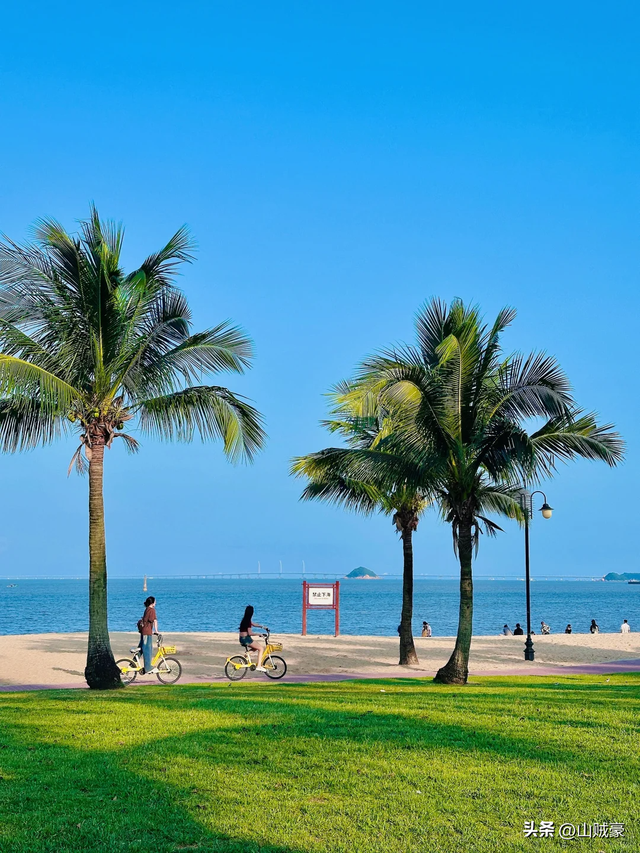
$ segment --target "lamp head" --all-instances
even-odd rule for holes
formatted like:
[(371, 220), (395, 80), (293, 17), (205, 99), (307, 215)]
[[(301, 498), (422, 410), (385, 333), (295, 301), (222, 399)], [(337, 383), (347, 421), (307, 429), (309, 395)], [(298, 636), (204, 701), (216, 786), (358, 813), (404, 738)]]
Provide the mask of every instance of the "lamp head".
[(545, 502), (540, 509), (542, 515), (546, 520), (552, 517), (553, 508), (549, 504)]

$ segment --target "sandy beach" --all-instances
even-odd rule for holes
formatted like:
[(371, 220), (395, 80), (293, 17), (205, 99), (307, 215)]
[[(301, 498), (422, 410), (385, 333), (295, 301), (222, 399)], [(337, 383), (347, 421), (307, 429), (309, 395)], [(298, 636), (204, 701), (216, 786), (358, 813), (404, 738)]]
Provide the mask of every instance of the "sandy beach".
[[(528, 663), (523, 662), (523, 637), (475, 637), (472, 644), (470, 666), (471, 674), (513, 674), (522, 672), (543, 674), (551, 668), (610, 663), (621, 660), (640, 659), (640, 632), (625, 634), (584, 634), (535, 636), (536, 661)], [(273, 638), (283, 643), (283, 653), (292, 677), (340, 675), (394, 677), (408, 675), (408, 668), (397, 666), (398, 637), (279, 635)], [(84, 684), (83, 672), (86, 652), (86, 635), (82, 633), (0, 636), (0, 686), (80, 686)], [(165, 637), (165, 642), (177, 645), (177, 655), (183, 666), (183, 683), (224, 679), (223, 668), (227, 657), (240, 651), (236, 634), (190, 633), (175, 633)], [(415, 642), (421, 665), (410, 670), (413, 675), (432, 675), (448, 658), (454, 644), (454, 638), (418, 638)], [(115, 658), (129, 657), (129, 648), (137, 644), (138, 634), (114, 632), (111, 636)], [(249, 678), (262, 677), (256, 673), (250, 673)]]

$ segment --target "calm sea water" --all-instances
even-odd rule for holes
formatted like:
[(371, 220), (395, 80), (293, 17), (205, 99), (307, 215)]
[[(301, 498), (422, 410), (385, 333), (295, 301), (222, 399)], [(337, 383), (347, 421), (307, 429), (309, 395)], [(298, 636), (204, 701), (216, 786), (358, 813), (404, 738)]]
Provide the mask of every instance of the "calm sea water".
[[(135, 630), (146, 594), (156, 595), (160, 628), (165, 633), (176, 631), (235, 631), (246, 604), (254, 605), (256, 621), (268, 624), (275, 633), (299, 633), (301, 629), (301, 580), (284, 579), (237, 580), (149, 578), (147, 593), (143, 593), (141, 579), (112, 579), (109, 583), (109, 626), (114, 631)], [(624, 617), (634, 630), (640, 630), (640, 584), (580, 581), (537, 581), (532, 583), (532, 626), (537, 631), (543, 618), (555, 632), (561, 632), (570, 621), (575, 632), (586, 632), (593, 617), (604, 632), (617, 632)], [(86, 631), (88, 622), (87, 581), (34, 579), (30, 580), (0, 580), (0, 634)], [(341, 634), (393, 635), (398, 627), (401, 605), (401, 582), (397, 579), (341, 581)], [(521, 580), (475, 580), (474, 634), (497, 635), (507, 622), (512, 628), (517, 620), (525, 625), (525, 585)], [(430, 622), (435, 636), (450, 636), (456, 633), (458, 606), (458, 584), (456, 580), (420, 579), (415, 581), (414, 627), (417, 634), (423, 619)], [(333, 611), (317, 611), (308, 615), (308, 633), (328, 634), (333, 632)]]

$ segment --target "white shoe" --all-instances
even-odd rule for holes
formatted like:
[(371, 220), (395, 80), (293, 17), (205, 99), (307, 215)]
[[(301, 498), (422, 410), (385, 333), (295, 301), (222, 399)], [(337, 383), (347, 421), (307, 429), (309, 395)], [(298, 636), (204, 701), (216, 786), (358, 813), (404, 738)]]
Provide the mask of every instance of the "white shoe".
[(156, 674), (161, 671), (156, 667), (155, 667), (150, 670), (144, 673), (147, 674)]
[(256, 666), (256, 671), (266, 672), (267, 671), (265, 667), (261, 666)]

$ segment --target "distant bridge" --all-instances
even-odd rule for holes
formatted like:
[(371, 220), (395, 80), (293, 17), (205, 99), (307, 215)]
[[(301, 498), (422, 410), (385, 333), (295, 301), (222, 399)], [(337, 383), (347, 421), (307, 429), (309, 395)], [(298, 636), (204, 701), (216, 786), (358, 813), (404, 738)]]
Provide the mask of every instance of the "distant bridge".
[[(333, 581), (345, 579), (345, 574), (333, 572), (292, 572), (264, 571), (258, 572), (254, 570), (250, 572), (220, 572), (196, 574), (164, 575), (154, 576), (148, 575), (146, 579), (200, 579), (205, 580), (228, 579), (247, 579), (258, 580), (262, 578), (270, 579), (327, 580)], [(602, 577), (572, 575), (565, 575), (561, 576), (537, 576), (531, 581), (601, 581)], [(442, 580), (459, 580), (459, 575), (448, 574), (437, 575), (430, 573), (415, 573), (414, 578), (419, 579)], [(508, 581), (524, 581), (524, 577), (501, 575), (478, 575), (475, 580)], [(402, 580), (402, 574), (386, 573), (377, 577), (381, 579), (387, 579)]]
[(147, 576), (147, 580), (154, 579), (201, 579), (205, 580), (228, 579), (249, 579), (258, 580), (262, 578), (297, 579), (303, 580), (313, 579), (317, 580), (326, 579), (333, 581), (344, 576), (338, 573), (331, 573), (309, 572), (304, 573), (278, 572), (254, 572), (222, 572), (203, 574), (183, 574), (172, 576), (165, 575), (157, 576)]

